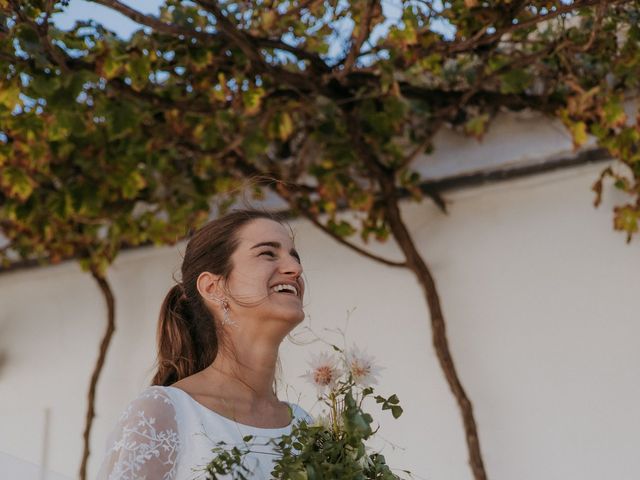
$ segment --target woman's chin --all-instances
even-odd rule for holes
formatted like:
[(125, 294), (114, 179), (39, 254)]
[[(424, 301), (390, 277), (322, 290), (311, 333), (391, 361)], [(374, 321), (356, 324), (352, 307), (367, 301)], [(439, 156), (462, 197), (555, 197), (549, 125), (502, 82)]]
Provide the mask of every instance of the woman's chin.
[(285, 313), (287, 314), (282, 315), (282, 319), (294, 325), (294, 326), (297, 325), (303, 321), (305, 317), (305, 315), (304, 311), (300, 309), (301, 310), (292, 311)]
[(278, 313), (274, 312), (275, 315), (272, 317), (291, 325), (291, 329), (292, 328), (299, 324), (304, 320), (305, 316), (305, 312), (300, 308), (290, 308), (282, 309), (278, 309)]

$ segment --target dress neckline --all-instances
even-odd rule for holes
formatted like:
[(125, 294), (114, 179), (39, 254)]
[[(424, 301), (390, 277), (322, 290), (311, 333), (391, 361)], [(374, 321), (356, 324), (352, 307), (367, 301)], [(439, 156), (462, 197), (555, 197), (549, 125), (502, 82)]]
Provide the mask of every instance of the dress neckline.
[(191, 402), (200, 408), (213, 415), (227, 422), (232, 423), (246, 429), (250, 429), (263, 432), (281, 432), (291, 428), (295, 420), (294, 408), (289, 402), (283, 401), (289, 408), (291, 415), (291, 419), (290, 423), (282, 427), (275, 427), (271, 428), (259, 427), (242, 423), (221, 414), (213, 410), (199, 402), (188, 393), (180, 388), (171, 386), (163, 386), (166, 388), (179, 391)]

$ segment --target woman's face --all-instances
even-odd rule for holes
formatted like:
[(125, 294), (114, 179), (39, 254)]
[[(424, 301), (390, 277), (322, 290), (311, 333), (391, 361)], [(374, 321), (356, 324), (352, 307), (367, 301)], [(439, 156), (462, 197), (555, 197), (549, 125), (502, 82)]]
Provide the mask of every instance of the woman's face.
[(303, 304), (304, 284), (301, 275), (303, 271), (299, 256), (294, 247), (293, 241), (287, 228), (278, 222), (267, 219), (254, 219), (238, 231), (238, 245), (231, 258), (232, 270), (226, 284), (226, 289), (230, 294), (231, 316), (238, 315), (240, 319), (247, 317), (274, 320), (281, 320), (294, 325), (304, 320)]

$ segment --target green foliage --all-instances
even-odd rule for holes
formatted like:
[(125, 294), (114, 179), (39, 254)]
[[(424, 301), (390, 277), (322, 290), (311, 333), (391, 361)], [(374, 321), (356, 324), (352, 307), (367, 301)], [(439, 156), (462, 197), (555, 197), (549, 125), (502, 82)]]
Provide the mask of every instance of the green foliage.
[[(380, 428), (374, 425), (373, 416), (364, 410), (362, 405), (371, 399), (382, 405), (382, 410), (391, 410), (393, 417), (398, 418), (402, 413), (398, 398), (395, 394), (387, 398), (374, 394), (374, 389), (366, 381), (377, 368), (371, 362), (371, 358), (362, 354), (356, 349), (347, 354), (333, 344), (333, 350), (341, 354), (344, 371), (337, 369), (334, 358), (326, 354), (314, 367), (325, 372), (329, 369), (336, 375), (332, 382), (316, 384), (324, 388), (319, 395), (320, 403), (328, 410), (328, 414), (319, 416), (312, 424), (303, 420), (292, 425), (291, 433), (264, 442), (250, 436), (243, 438), (243, 445), (230, 445), (220, 441), (212, 451), (213, 458), (204, 469), (205, 478), (214, 480), (223, 475), (228, 475), (235, 480), (245, 479), (248, 472), (247, 455), (254, 451), (265, 451), (261, 447), (270, 446), (274, 455), (274, 467), (271, 473), (271, 478), (282, 480), (319, 480), (323, 479), (360, 480), (398, 480), (402, 478), (392, 472), (383, 455), (372, 450), (368, 444)], [(309, 378), (318, 378), (311, 374)]]
[[(639, 215), (638, 123), (635, 115), (625, 111), (626, 95), (637, 90), (640, 66), (639, 2), (630, 0), (580, 8), (582, 2), (494, 2), (458, 1), (444, 3), (403, 1), (394, 20), (379, 2), (322, 0), (273, 1), (268, 9), (260, 2), (166, 2), (157, 18), (137, 18), (146, 25), (127, 39), (117, 37), (90, 18), (68, 31), (57, 30), (51, 21), (50, 1), (0, 2), (0, 231), (11, 245), (0, 250), (0, 259), (5, 265), (25, 259), (52, 261), (77, 256), (85, 267), (108, 265), (124, 245), (173, 243), (206, 218), (213, 197), (229, 206), (229, 198), (248, 174), (276, 180), (270, 185), (305, 215), (326, 215), (324, 225), (339, 237), (359, 233), (363, 239), (387, 240), (389, 233), (387, 206), (401, 193), (421, 200), (420, 178), (408, 173), (415, 158), (430, 152), (433, 135), (445, 124), (480, 140), (500, 109), (532, 109), (561, 119), (572, 134), (577, 149), (591, 137), (630, 167), (631, 174), (622, 187), (633, 199), (616, 214), (614, 226), (632, 236), (636, 228), (630, 218)], [(336, 216), (344, 207), (358, 212), (350, 222)]]

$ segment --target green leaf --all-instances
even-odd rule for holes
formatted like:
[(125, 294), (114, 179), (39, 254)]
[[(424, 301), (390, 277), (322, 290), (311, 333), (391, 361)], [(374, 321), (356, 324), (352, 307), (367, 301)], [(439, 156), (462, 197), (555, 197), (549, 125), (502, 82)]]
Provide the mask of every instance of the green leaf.
[(466, 122), (464, 126), (464, 130), (466, 134), (474, 137), (478, 140), (481, 140), (485, 133), (490, 118), (489, 114), (485, 113), (473, 117)]
[(622, 103), (619, 98), (615, 97), (610, 97), (603, 107), (603, 118), (606, 125), (613, 127), (619, 127), (624, 125), (627, 119), (627, 116), (625, 112), (624, 107)]
[(522, 69), (514, 69), (500, 76), (501, 81), (500, 88), (501, 93), (506, 94), (516, 94), (521, 92), (530, 85), (532, 78), (528, 72)]
[(279, 116), (278, 120), (278, 136), (281, 141), (286, 141), (292, 134), (294, 129), (293, 122), (290, 115), (286, 112), (282, 112)]
[(630, 239), (632, 234), (638, 232), (638, 219), (640, 215), (634, 206), (629, 205), (614, 208), (614, 229), (628, 232), (628, 239)]
[(135, 127), (138, 121), (135, 110), (127, 103), (111, 102), (107, 106), (107, 125), (109, 133), (115, 138), (121, 137)]
[(9, 167), (3, 168), (0, 174), (0, 185), (9, 197), (17, 199), (23, 202), (29, 198), (33, 192), (36, 184), (24, 171), (10, 165)]
[(574, 123), (570, 124), (570, 130), (573, 138), (574, 148), (578, 148), (585, 144), (588, 140), (587, 127), (586, 123), (582, 121), (579, 121)]
[(8, 110), (12, 110), (21, 103), (19, 96), (21, 92), (20, 87), (13, 83), (8, 85), (4, 84), (5, 85), (0, 84), (0, 105), (5, 106)]
[(35, 75), (32, 79), (28, 87), (33, 90), (36, 96), (41, 96), (46, 97), (52, 94), (58, 88), (60, 83), (58, 77), (53, 76), (49, 75)]
[(338, 222), (332, 219), (330, 219), (327, 224), (327, 228), (339, 236), (343, 238), (348, 237), (356, 233), (356, 229), (348, 222), (343, 220)]
[(151, 67), (150, 66), (150, 60), (148, 56), (144, 55), (133, 56), (126, 64), (125, 69), (126, 73), (128, 74), (131, 80), (131, 87), (136, 91), (141, 91), (148, 84)]
[(111, 55), (107, 55), (104, 59), (101, 65), (101, 73), (105, 78), (109, 80), (118, 76), (124, 69), (124, 64), (121, 57), (117, 58)]
[(260, 111), (263, 95), (264, 97), (265, 91), (261, 88), (250, 88), (242, 93), (242, 98), (244, 106), (244, 113), (250, 116), (257, 114)]
[(142, 175), (139, 171), (133, 171), (126, 178), (122, 186), (122, 192), (123, 198), (127, 199), (131, 199), (135, 198), (139, 191), (143, 189), (146, 185), (146, 181)]

